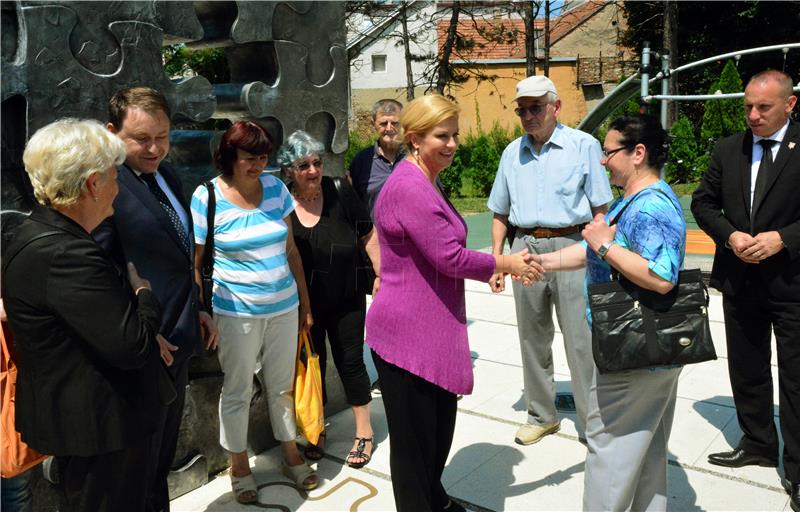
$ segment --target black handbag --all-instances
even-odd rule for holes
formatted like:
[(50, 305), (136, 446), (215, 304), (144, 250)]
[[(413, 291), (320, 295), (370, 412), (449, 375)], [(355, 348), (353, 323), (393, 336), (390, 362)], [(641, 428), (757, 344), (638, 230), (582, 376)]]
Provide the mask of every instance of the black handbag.
[[(335, 186), (339, 200), (347, 217), (347, 221), (353, 229), (356, 235), (358, 250), (358, 260), (356, 270), (356, 293), (363, 294), (371, 295), (376, 277), (371, 260), (367, 253), (363, 243), (358, 239), (357, 230), (354, 217), (350, 210), (349, 202), (342, 192), (342, 178), (334, 177), (332, 180)], [(354, 194), (352, 200), (359, 200)]]
[[(588, 297), (592, 320), (592, 346), (594, 359), (599, 372), (603, 374), (627, 370), (699, 363), (717, 358), (711, 335), (708, 314), (709, 294), (699, 269), (681, 270), (677, 283), (669, 293), (663, 295), (640, 287), (618, 273), (611, 282), (588, 285)], [(615, 224), (633, 200), (632, 198), (610, 224)]]
[(216, 203), (214, 185), (210, 180), (203, 183), (208, 190), (207, 231), (201, 269), (202, 295), (204, 308), (209, 314), (213, 313), (212, 301), (213, 291), (213, 285), (214, 249), (214, 235), (213, 231), (214, 227), (215, 209)]

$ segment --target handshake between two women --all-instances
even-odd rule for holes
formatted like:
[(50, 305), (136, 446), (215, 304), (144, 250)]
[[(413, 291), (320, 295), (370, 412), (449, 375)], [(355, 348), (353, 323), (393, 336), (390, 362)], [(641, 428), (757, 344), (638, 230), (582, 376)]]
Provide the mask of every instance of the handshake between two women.
[(540, 263), (537, 255), (529, 253), (527, 248), (523, 250), (509, 255), (495, 255), (496, 263), (496, 269), (489, 282), (491, 290), (495, 293), (499, 293), (505, 290), (505, 276), (510, 275), (513, 280), (521, 282), (525, 286), (530, 286), (543, 278), (545, 270)]

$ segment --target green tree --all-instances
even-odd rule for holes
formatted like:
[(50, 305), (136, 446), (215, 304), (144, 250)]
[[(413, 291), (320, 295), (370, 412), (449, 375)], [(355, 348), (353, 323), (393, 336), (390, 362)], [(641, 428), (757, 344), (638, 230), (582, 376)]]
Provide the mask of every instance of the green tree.
[(213, 83), (225, 83), (230, 82), (230, 74), (224, 49), (214, 48), (191, 50), (183, 44), (167, 45), (162, 51), (165, 73), (170, 77), (176, 77), (196, 75), (201, 75)]
[(695, 181), (700, 175), (696, 167), (696, 163), (698, 156), (698, 147), (692, 124), (686, 116), (681, 116), (672, 126), (670, 132), (671, 142), (668, 161), (666, 165), (666, 175), (668, 183), (689, 183)]
[[(675, 7), (679, 23), (674, 25), (674, 34), (669, 35), (680, 42), (679, 53), (671, 55), (671, 67), (675, 68), (688, 63), (721, 54), (750, 48), (796, 42), (800, 21), (800, 4), (797, 0), (774, 2), (748, 0), (744, 1), (686, 2), (666, 2), (662, 0), (624, 1), (623, 8), (626, 24), (621, 33), (621, 43), (634, 49), (640, 55), (644, 40), (651, 42), (653, 49), (659, 51), (658, 42), (663, 40), (664, 26), (664, 15), (668, 13), (666, 7)], [(738, 65), (739, 74), (746, 80), (758, 72), (768, 68), (781, 69), (795, 78), (800, 72), (800, 53), (790, 51), (787, 55), (778, 50), (772, 52), (749, 55), (743, 55)], [(681, 94), (702, 94), (718, 81), (719, 67), (708, 65), (686, 70), (674, 76)], [(702, 102), (687, 102), (680, 105), (682, 114), (686, 114), (695, 125), (699, 125), (703, 115)]]
[[(743, 114), (742, 99), (706, 100), (700, 133), (701, 142), (700, 147), (701, 158), (697, 163), (704, 172), (710, 154), (716, 141), (732, 134), (743, 131), (746, 127)], [(743, 85), (735, 66), (732, 61), (728, 61), (717, 83), (710, 87), (708, 94), (713, 94), (718, 90), (724, 93), (731, 93), (742, 92)]]

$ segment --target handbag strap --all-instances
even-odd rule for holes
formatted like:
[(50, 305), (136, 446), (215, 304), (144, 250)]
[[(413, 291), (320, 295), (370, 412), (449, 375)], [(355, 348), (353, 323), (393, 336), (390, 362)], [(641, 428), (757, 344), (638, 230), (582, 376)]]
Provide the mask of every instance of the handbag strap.
[(341, 204), (344, 211), (345, 216), (348, 223), (353, 229), (357, 237), (358, 234), (349, 203), (349, 202), (344, 199), (342, 190), (343, 186), (341, 182), (342, 178), (340, 177), (331, 177), (334, 184), (340, 204)]
[(215, 189), (213, 182), (210, 180), (203, 182), (208, 191), (207, 220), (207, 231), (201, 271), (202, 278), (211, 278), (213, 274), (214, 258), (214, 225), (216, 204)]
[(314, 346), (309, 333), (306, 329), (299, 332), (298, 343), (298, 357), (300, 356), (300, 352), (304, 346), (307, 355), (314, 355), (317, 353)]
[[(615, 216), (609, 224), (610, 227), (618, 223), (622, 215), (625, 211), (634, 201), (637, 196), (645, 191), (650, 190), (662, 194), (672, 205), (672, 202), (668, 195), (663, 191), (657, 188), (647, 187), (634, 194)], [(618, 280), (622, 274), (616, 269), (612, 265), (611, 270), (611, 280)]]

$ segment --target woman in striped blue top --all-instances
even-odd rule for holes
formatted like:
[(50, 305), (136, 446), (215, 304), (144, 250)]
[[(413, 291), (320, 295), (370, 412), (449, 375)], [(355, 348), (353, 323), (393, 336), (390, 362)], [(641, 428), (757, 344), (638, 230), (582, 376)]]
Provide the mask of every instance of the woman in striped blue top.
[[(314, 489), (318, 483), (317, 475), (303, 460), (297, 447), (293, 389), (298, 329), (310, 328), (313, 322), (301, 259), (294, 244), (289, 216), (297, 204), (282, 181), (263, 171), (273, 145), (266, 131), (254, 122), (239, 121), (226, 131), (214, 156), (216, 165), (221, 174), (213, 180), (216, 202), (213, 230), (214, 245), (213, 300), (214, 317), (220, 334), (218, 357), (224, 376), (219, 408), (221, 445), (231, 453), (231, 477), (233, 490), (238, 502), (251, 503), (257, 501), (257, 487), (252, 475), (247, 454), (248, 417), (252, 392), (252, 379), (257, 363), (261, 364), (260, 377), (265, 386), (273, 435), (282, 443), (283, 473), (303, 489)], [(195, 269), (198, 278), (207, 236), (208, 189), (201, 185), (192, 196), (191, 206), (196, 244)]]

